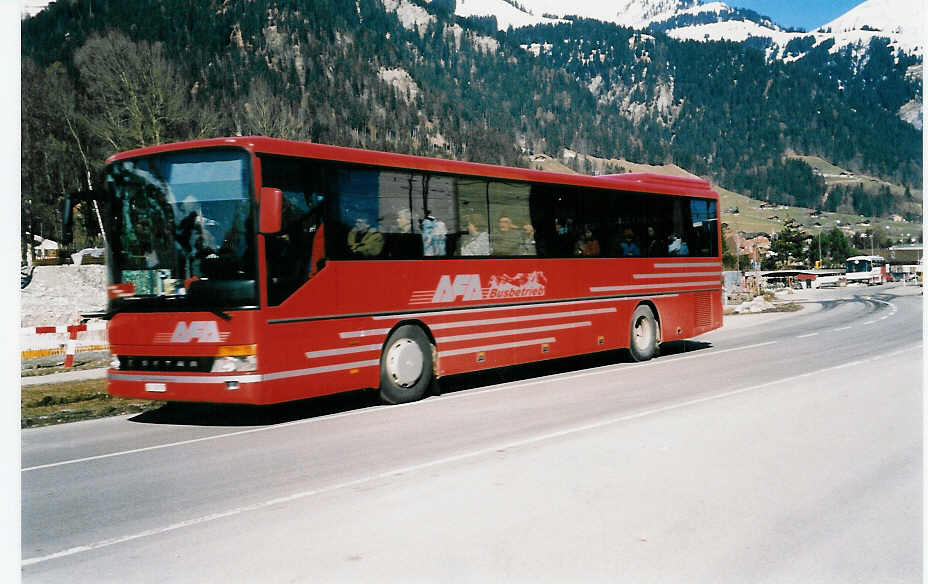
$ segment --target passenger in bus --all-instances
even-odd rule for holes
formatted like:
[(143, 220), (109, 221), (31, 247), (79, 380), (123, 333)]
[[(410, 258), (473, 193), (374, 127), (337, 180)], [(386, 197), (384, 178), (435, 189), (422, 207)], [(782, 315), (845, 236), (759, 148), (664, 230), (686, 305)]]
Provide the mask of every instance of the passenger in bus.
[(573, 226), (573, 221), (570, 217), (565, 220), (555, 217), (555, 239), (553, 253), (554, 257), (569, 257), (573, 251), (573, 245), (575, 241), (575, 236)]
[(657, 234), (653, 226), (647, 226), (647, 257), (661, 257), (665, 255), (664, 250), (666, 249), (662, 240)]
[(621, 256), (626, 257), (636, 257), (641, 255), (641, 251), (639, 246), (636, 242), (633, 230), (629, 228), (625, 228), (623, 234), (623, 238), (618, 247)]
[(383, 235), (375, 227), (371, 227), (365, 217), (358, 217), (353, 228), (349, 232), (347, 241), (349, 250), (354, 254), (366, 257), (376, 257), (383, 251), (384, 241)]
[(584, 232), (583, 236), (576, 243), (574, 251), (574, 255), (587, 257), (600, 256), (600, 245), (597, 239), (594, 238), (591, 228), (587, 227)]
[(478, 226), (482, 218), (476, 214), (471, 214), (466, 219), (467, 223), (466, 227), (467, 231), (462, 237), (460, 241), (460, 255), (465, 256), (480, 256), (489, 255), (490, 252), (488, 232), (479, 230)]
[(493, 255), (510, 256), (519, 255), (519, 248), (521, 240), (521, 235), (514, 227), (512, 220), (507, 215), (503, 215), (498, 218), (497, 229), (490, 237), (490, 241)]
[(397, 231), (399, 233), (411, 233), (412, 223), (411, 213), (409, 209), (403, 208), (398, 211), (396, 219)]
[(446, 255), (446, 243), (447, 227), (443, 221), (434, 217), (430, 210), (426, 210), (425, 217), (421, 222), (423, 249), (424, 256), (442, 256)]
[(406, 259), (417, 258), (423, 256), (422, 242), (421, 238), (416, 234), (412, 233), (412, 217), (409, 209), (404, 208), (399, 210), (396, 217), (396, 232), (386, 234), (386, 255), (391, 258)]
[(676, 256), (688, 256), (689, 252), (687, 244), (678, 236), (673, 234), (668, 237), (668, 246), (667, 250), (669, 255)]
[(519, 255), (528, 256), (532, 256), (536, 255), (535, 232), (534, 227), (529, 223), (527, 223), (522, 226), (522, 233), (519, 248)]

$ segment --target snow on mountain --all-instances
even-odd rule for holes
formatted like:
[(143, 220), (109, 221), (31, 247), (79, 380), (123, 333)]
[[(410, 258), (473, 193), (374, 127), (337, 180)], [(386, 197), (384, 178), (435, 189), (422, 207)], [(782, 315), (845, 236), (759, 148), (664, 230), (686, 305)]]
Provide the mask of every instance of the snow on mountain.
[(21, 8), (21, 13), (22, 17), (29, 17), (34, 16), (47, 7), (51, 0), (23, 0)]
[(788, 32), (769, 20), (731, 7), (721, 1), (702, 3), (698, 0), (619, 0), (615, 2), (595, 0), (519, 0), (511, 3), (506, 0), (458, 0), (456, 14), (463, 16), (496, 14), (499, 28), (526, 26), (553, 21), (550, 17), (577, 16), (610, 22), (638, 29), (654, 27), (677, 39), (705, 41), (726, 40), (741, 42), (753, 37), (771, 39), (774, 46), (768, 50), (768, 58), (795, 60), (804, 56), (786, 52), (785, 46), (794, 39), (814, 37), (814, 46), (833, 38), (836, 42), (830, 51), (835, 52), (849, 46), (865, 49), (873, 37), (888, 37), (894, 49), (921, 56), (924, 45), (924, 18), (922, 12), (922, 0), (868, 0), (840, 17), (812, 32)]
[(463, 17), (492, 15), (496, 17), (499, 30), (505, 30), (511, 26), (515, 28), (540, 24), (563, 22), (557, 19), (553, 19), (523, 11), (504, 0), (457, 0), (455, 15)]
[(863, 52), (874, 37), (889, 38), (891, 47), (909, 54), (921, 55), (924, 47), (924, 24), (920, 0), (868, 0), (835, 20), (811, 32), (786, 32), (777, 27), (744, 20), (729, 20), (706, 24), (684, 26), (667, 30), (669, 36), (683, 40), (725, 40), (742, 42), (752, 37), (771, 39), (775, 45), (767, 54), (786, 61), (795, 60), (803, 56), (787, 54), (784, 50), (787, 43), (795, 39), (813, 37), (815, 47), (832, 38), (835, 42), (829, 51), (833, 53), (848, 47), (857, 47)]
[[(616, 2), (605, 2), (601, 0), (518, 0), (512, 4), (504, 0), (458, 0), (455, 13), (460, 16), (485, 15), (496, 15), (499, 28), (503, 30), (510, 24), (514, 26), (528, 26), (542, 22), (553, 22), (544, 15), (557, 17), (576, 16), (604, 21), (635, 28), (645, 28), (652, 22), (664, 20), (684, 10), (699, 9), (699, 0), (620, 0)], [(517, 4), (526, 10), (520, 10), (512, 5)]]
[(752, 37), (769, 38), (777, 45), (784, 46), (795, 38), (801, 38), (809, 35), (805, 33), (792, 33), (762, 25), (748, 20), (726, 20), (712, 23), (685, 26), (671, 29), (665, 32), (671, 37), (680, 40), (712, 41), (725, 40), (736, 42), (743, 42)]
[(921, 54), (924, 44), (925, 25), (923, 0), (867, 0), (836, 19), (820, 27), (819, 31), (831, 31), (835, 36), (837, 42), (853, 43), (864, 39), (868, 40), (874, 36), (888, 36), (894, 45), (905, 52)]

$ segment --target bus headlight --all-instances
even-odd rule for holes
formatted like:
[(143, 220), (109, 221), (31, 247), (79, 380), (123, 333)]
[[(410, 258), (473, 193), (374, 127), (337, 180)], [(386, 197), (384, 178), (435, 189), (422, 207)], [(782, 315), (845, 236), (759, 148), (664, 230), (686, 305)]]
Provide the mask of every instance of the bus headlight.
[(232, 372), (253, 371), (257, 371), (257, 359), (256, 355), (250, 355), (248, 356), (231, 356), (217, 357), (214, 361), (211, 372)]
[(242, 345), (240, 346), (232, 346), (220, 347), (215, 358), (211, 371), (228, 373), (231, 372), (248, 372), (257, 370), (257, 349), (256, 345)]

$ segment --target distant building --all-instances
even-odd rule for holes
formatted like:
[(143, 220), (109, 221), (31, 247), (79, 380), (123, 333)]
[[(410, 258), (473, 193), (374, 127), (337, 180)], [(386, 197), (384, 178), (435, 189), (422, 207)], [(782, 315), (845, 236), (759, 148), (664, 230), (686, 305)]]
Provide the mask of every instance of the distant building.
[(739, 232), (733, 235), (733, 242), (737, 256), (742, 256), (746, 255), (750, 257), (752, 262), (756, 265), (769, 255), (770, 251), (770, 239), (764, 234)]

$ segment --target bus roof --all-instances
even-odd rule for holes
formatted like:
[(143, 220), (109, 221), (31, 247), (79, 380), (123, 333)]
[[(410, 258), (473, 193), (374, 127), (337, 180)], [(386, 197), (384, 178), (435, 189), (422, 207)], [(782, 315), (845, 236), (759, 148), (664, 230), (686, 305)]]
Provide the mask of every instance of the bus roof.
[(148, 147), (115, 154), (107, 159), (107, 164), (120, 160), (181, 150), (227, 147), (243, 148), (255, 154), (267, 154), (318, 159), (366, 165), (475, 176), (505, 180), (518, 180), (542, 183), (690, 196), (718, 199), (718, 195), (710, 186), (709, 182), (702, 179), (643, 173), (634, 173), (593, 176), (552, 172), (375, 151), (263, 137), (250, 136), (206, 139), (196, 140)]
[(884, 260), (884, 256), (874, 255), (862, 255), (860, 256), (856, 256), (848, 257), (845, 261), (862, 260), (866, 260), (870, 261), (879, 260)]

